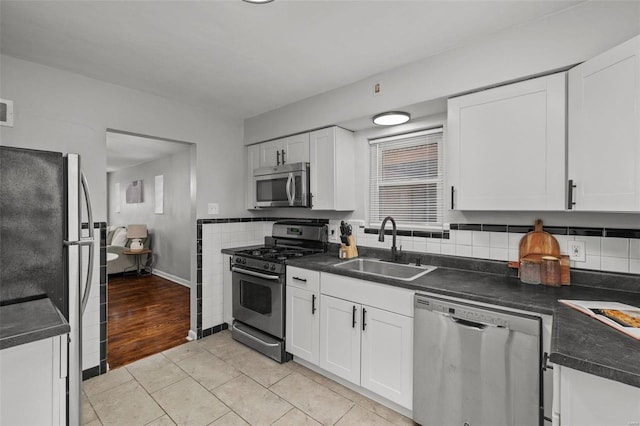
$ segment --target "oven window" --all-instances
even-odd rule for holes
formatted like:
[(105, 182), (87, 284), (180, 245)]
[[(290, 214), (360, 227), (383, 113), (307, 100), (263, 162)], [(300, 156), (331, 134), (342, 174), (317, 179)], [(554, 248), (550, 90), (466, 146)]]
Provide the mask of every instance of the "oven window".
[(263, 180), (258, 180), (256, 183), (256, 197), (258, 202), (283, 201), (288, 201), (286, 190), (286, 186), (288, 177), (284, 177), (282, 178)]
[(272, 301), (271, 288), (266, 286), (247, 281), (241, 280), (240, 283), (240, 304), (245, 308), (263, 315), (270, 314), (272, 310), (271, 301)]

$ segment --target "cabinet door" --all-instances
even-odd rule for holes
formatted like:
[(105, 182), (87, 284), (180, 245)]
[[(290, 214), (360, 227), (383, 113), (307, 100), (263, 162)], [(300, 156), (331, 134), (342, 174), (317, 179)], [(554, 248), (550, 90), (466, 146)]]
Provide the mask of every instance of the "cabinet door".
[(260, 152), (260, 167), (270, 167), (282, 164), (281, 153), (282, 148), (283, 150), (283, 143), (284, 139), (280, 139), (271, 141), (258, 144)]
[(574, 68), (569, 71), (569, 110), (568, 177), (575, 185), (572, 208), (576, 210), (635, 212), (640, 210), (640, 35)]
[(413, 318), (362, 305), (362, 331), (361, 386), (374, 392), (410, 410), (412, 409), (413, 374)]
[(566, 73), (559, 73), (491, 89), (451, 99), (448, 104), (448, 180), (453, 189), (453, 208), (460, 210), (563, 210), (565, 206), (565, 193)]
[(286, 290), (287, 294), (286, 311), (286, 350), (295, 356), (315, 364), (319, 363), (319, 332), (320, 328), (319, 313), (319, 304), (318, 294), (310, 291), (304, 290), (291, 286), (287, 286)]
[(260, 145), (252, 145), (247, 147), (247, 188), (246, 209), (255, 209), (256, 193), (256, 189), (254, 185), (253, 177), (253, 173), (254, 169), (261, 167), (260, 162)]
[(312, 210), (336, 210), (345, 211), (354, 210), (355, 189), (354, 160), (354, 140), (351, 132), (334, 126), (310, 132), (310, 188), (312, 196)]
[(289, 164), (303, 162), (309, 162), (309, 133), (302, 133), (304, 134), (295, 135), (288, 137), (284, 140), (283, 147), (280, 149), (284, 151), (284, 157), (281, 151), (281, 162), (284, 164)]
[(613, 426), (617, 425), (624, 426), (640, 424), (640, 388), (635, 387), (568, 368), (555, 365), (554, 368), (560, 368), (560, 413), (559, 417), (561, 426), (599, 426), (604, 425)]
[(324, 369), (355, 384), (360, 384), (360, 305), (355, 303), (327, 296), (321, 295), (320, 305), (321, 313), (320, 342), (320, 366)]
[(0, 351), (0, 369), (2, 376), (0, 383), (0, 425), (57, 425), (66, 423), (66, 399), (65, 394), (67, 374), (66, 370), (67, 360), (66, 354), (67, 334), (48, 338), (9, 348)]

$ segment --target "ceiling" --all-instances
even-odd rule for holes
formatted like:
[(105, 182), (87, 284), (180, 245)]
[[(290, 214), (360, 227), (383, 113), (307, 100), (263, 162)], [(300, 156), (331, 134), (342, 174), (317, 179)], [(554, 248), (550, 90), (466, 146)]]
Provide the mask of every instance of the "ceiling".
[(579, 1), (478, 1), (385, 0), (380, 1), (278, 0), (268, 4), (256, 5), (237, 0), (184, 1), (22, 1), (0, 0), (0, 50), (3, 54), (73, 72), (104, 81), (144, 91), (199, 107), (214, 110), (225, 109), (231, 117), (244, 119), (354, 82), (396, 67), (419, 60), (513, 26), (517, 26), (575, 5)]
[(150, 138), (111, 131), (107, 131), (106, 136), (107, 160), (107, 172), (111, 172), (145, 163), (173, 155), (183, 150), (190, 148), (190, 144)]

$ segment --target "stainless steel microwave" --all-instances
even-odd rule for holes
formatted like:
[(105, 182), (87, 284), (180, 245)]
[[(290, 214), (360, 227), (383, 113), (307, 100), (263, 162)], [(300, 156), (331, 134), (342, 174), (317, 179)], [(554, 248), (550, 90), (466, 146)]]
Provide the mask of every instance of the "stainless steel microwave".
[(311, 207), (309, 190), (310, 184), (309, 163), (293, 163), (277, 166), (255, 169), (253, 175), (253, 183), (255, 196), (254, 207), (258, 208), (281, 207)]

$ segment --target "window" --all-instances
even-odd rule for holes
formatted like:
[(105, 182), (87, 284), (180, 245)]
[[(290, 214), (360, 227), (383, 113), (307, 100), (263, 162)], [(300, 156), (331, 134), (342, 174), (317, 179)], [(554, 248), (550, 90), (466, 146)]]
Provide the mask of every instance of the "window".
[(443, 209), (442, 128), (438, 128), (390, 137), (370, 140), (370, 225), (380, 224), (386, 216), (391, 216), (400, 224), (411, 227), (424, 226), (441, 226)]

